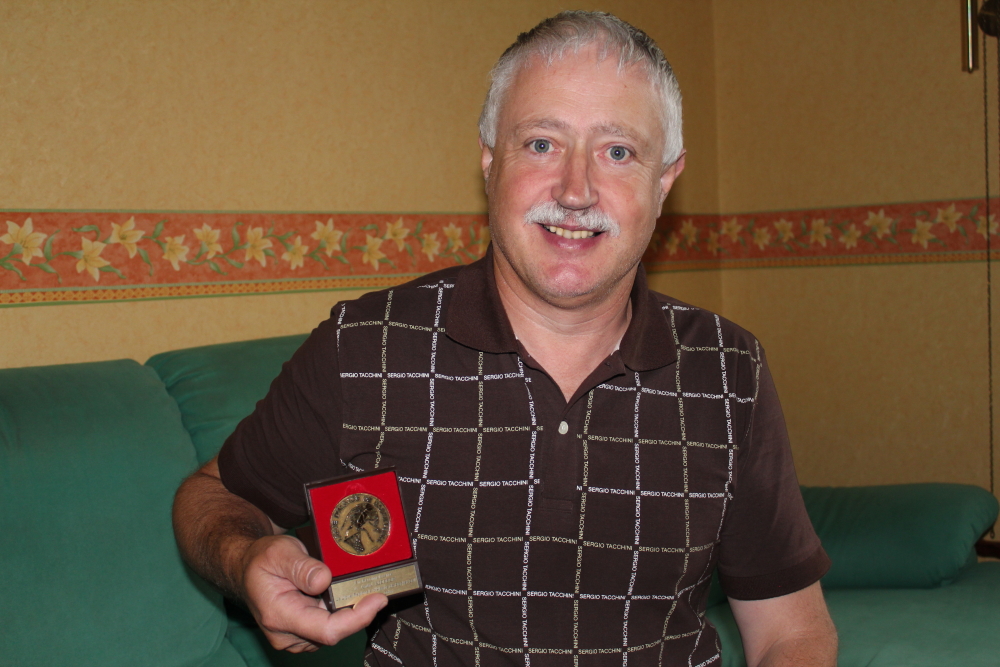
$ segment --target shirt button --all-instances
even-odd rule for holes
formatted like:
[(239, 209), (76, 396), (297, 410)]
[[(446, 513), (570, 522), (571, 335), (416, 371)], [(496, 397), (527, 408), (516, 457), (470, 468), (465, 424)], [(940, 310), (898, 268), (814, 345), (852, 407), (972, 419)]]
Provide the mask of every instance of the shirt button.
[(561, 421), (558, 427), (558, 432), (563, 435), (567, 434), (569, 430), (569, 424), (565, 421)]

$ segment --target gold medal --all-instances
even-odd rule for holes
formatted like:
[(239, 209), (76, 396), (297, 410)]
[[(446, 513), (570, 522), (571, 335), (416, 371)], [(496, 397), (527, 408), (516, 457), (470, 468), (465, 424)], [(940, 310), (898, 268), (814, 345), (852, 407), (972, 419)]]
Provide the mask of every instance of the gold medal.
[(356, 493), (343, 498), (336, 506), (331, 516), (330, 524), (332, 536), (339, 547), (349, 554), (360, 556), (371, 554), (383, 546), (388, 538), (390, 529), (390, 515), (384, 503), (374, 495), (363, 493)]

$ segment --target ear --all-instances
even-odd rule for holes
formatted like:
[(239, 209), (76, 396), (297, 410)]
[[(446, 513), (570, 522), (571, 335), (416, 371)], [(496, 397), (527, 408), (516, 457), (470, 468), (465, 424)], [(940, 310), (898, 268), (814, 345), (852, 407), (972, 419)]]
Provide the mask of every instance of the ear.
[(493, 159), (493, 151), (489, 146), (485, 145), (481, 137), (478, 140), (481, 151), (481, 166), (483, 173), (484, 179), (488, 182), (489, 179), (490, 169)]
[(672, 164), (665, 168), (660, 178), (661, 189), (660, 198), (660, 205), (662, 206), (677, 177), (684, 171), (685, 163), (686, 151), (682, 151), (680, 157)]

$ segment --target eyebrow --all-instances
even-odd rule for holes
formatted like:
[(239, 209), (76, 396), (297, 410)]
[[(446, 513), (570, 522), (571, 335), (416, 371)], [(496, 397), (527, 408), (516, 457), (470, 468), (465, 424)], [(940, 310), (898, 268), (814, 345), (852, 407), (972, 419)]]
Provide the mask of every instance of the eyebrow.
[[(569, 124), (561, 120), (546, 118), (522, 122), (514, 127), (514, 134), (517, 135), (531, 130), (542, 129), (565, 130), (569, 130)], [(612, 123), (603, 123), (591, 126), (590, 130), (613, 136), (629, 139), (635, 141), (639, 141), (640, 137), (633, 132), (620, 125)]]
[(531, 120), (520, 123), (514, 127), (514, 134), (519, 134), (529, 130), (540, 129), (545, 129), (566, 130), (569, 128), (568, 124), (559, 120), (542, 118), (544, 119)]
[(599, 124), (591, 128), (605, 134), (634, 140), (638, 140), (640, 138), (634, 133), (619, 125), (611, 123), (612, 124)]

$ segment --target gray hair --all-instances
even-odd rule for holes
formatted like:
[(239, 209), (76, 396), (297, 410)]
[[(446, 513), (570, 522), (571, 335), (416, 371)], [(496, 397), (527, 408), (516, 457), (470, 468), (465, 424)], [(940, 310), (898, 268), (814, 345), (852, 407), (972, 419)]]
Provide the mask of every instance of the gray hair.
[(646, 33), (608, 13), (579, 11), (565, 11), (543, 21), (529, 31), (520, 34), (515, 42), (504, 52), (491, 71), (491, 84), (479, 121), (480, 138), (488, 147), (495, 147), (500, 110), (517, 71), (527, 65), (532, 56), (539, 55), (547, 66), (570, 51), (578, 52), (582, 47), (598, 44), (598, 60), (602, 61), (611, 55), (617, 55), (619, 73), (634, 64), (642, 65), (661, 102), (661, 119), (665, 135), (663, 161), (665, 165), (673, 164), (682, 154), (683, 146), (680, 90), (672, 69), (658, 46)]

